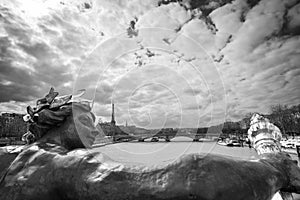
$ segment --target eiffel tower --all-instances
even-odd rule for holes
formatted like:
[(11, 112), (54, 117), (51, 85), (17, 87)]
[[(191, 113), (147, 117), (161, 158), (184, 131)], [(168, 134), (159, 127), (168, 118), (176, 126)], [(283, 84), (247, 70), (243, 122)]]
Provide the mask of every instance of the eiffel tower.
[(116, 141), (116, 130), (117, 132), (116, 127), (115, 115), (114, 110), (114, 102), (112, 102), (112, 109), (111, 124), (111, 131), (113, 139), (113, 141)]
[(112, 111), (111, 124), (115, 126), (116, 122), (115, 120), (114, 107), (114, 103), (112, 103)]
[(110, 122), (100, 123), (101, 128), (106, 136), (111, 136), (113, 140), (113, 142), (119, 142), (125, 139), (134, 139), (133, 137), (128, 135), (128, 133), (127, 133), (122, 130), (116, 125), (115, 116), (114, 104), (112, 101), (112, 109), (111, 120)]

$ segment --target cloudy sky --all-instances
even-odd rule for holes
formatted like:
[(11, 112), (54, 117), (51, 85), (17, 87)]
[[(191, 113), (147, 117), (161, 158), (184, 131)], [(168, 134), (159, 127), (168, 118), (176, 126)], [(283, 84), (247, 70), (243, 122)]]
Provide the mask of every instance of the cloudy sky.
[(295, 0), (255, 0), (251, 1), (241, 0), (215, 0), (209, 1), (183, 0), (179, 2), (150, 0), (131, 0), (127, 1), (95, 0), (74, 1), (68, 0), (1, 0), (0, 8), (0, 111), (24, 113), (27, 104), (34, 106), (36, 99), (45, 95), (52, 85), (61, 94), (75, 93), (82, 88), (88, 90), (83, 98), (95, 100), (93, 110), (103, 121), (110, 121), (111, 102), (114, 101), (116, 109), (116, 120), (118, 124), (128, 123), (147, 128), (172, 127), (190, 127), (207, 126), (230, 120), (240, 120), (247, 113), (256, 111), (264, 113), (269, 112), (269, 106), (276, 104), (285, 104), (290, 105), (299, 104), (300, 88), (300, 37), (300, 2)]

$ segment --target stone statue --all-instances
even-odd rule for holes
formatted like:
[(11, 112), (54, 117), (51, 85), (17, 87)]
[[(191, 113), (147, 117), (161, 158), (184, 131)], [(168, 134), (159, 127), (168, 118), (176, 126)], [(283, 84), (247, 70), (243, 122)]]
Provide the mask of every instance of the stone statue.
[[(95, 137), (99, 132), (94, 125), (95, 117), (91, 110), (90, 105), (85, 101), (80, 101), (73, 99), (75, 96), (67, 95), (58, 97), (58, 92), (54, 92), (52, 87), (49, 92), (45, 97), (38, 100), (36, 107), (32, 108), (28, 105), (27, 110), (28, 114), (24, 118), (24, 120), (30, 122), (29, 131), (33, 134), (35, 138), (38, 138), (40, 142), (50, 142), (61, 145), (69, 150), (77, 148), (91, 147)], [(84, 93), (82, 92), (76, 96), (78, 98)]]
[(165, 199), (172, 200), (176, 199), (221, 200), (271, 200), (274, 194), (279, 190), (300, 193), (300, 169), (288, 155), (282, 153), (274, 154), (265, 154), (258, 160), (249, 161), (233, 159), (215, 155), (187, 155), (182, 157), (176, 162), (165, 166), (148, 168), (140, 166), (130, 167), (111, 160), (99, 152), (92, 152), (85, 149), (80, 149), (69, 151), (62, 147), (48, 143), (36, 143), (19, 154), (7, 170), (0, 183), (0, 200), (7, 200), (54, 200), (76, 199), (81, 200), (94, 199), (117, 200), (133, 199), (142, 200), (147, 199), (152, 200)]
[(261, 115), (257, 113), (256, 113), (254, 114), (253, 114), (250, 120), (250, 127), (248, 131), (248, 137), (251, 141), (252, 145), (256, 150), (258, 154), (268, 153), (273, 152), (280, 152), (281, 150), (280, 139), (281, 141), (282, 135), (280, 129), (269, 121), (270, 120)]
[[(265, 117), (257, 113), (254, 113), (251, 118), (250, 121), (250, 127), (248, 131), (248, 137), (250, 140), (258, 155), (271, 154), (276, 154), (280, 152), (281, 152), (281, 148), (280, 141), (282, 137), (282, 135), (280, 129), (269, 121), (270, 120)], [(277, 193), (278, 199), (287, 200), (293, 200), (293, 196), (289, 193), (281, 192), (282, 193), (278, 194)]]
[[(64, 104), (56, 110), (52, 110), (47, 107), (40, 110), (32, 123), (39, 125), (48, 117), (58, 119), (60, 126), (35, 126), (41, 136), (36, 142), (26, 146), (21, 153), (17, 154), (11, 164), (7, 164), (1, 161), (0, 168), (4, 170), (0, 173), (0, 200), (7, 200), (66, 200), (86, 200), (90, 199), (119, 200), (131, 199), (144, 200), (160, 200), (164, 199), (173, 200), (195, 199), (202, 200), (271, 200), (276, 192), (281, 191), (300, 193), (300, 170), (296, 163), (286, 154), (281, 152), (260, 154), (260, 159), (251, 161), (241, 160), (209, 154), (207, 155), (195, 154), (183, 156), (173, 163), (163, 166), (156, 167), (134, 166), (127, 166), (112, 160), (100, 152), (96, 152), (84, 147), (89, 147), (94, 139), (97, 131), (94, 126), (94, 117), (89, 108), (79, 103)], [(57, 115), (51, 112), (69, 113), (69, 115)], [(0, 151), (0, 160), (8, 155)], [(60, 116), (64, 116), (62, 121)]]

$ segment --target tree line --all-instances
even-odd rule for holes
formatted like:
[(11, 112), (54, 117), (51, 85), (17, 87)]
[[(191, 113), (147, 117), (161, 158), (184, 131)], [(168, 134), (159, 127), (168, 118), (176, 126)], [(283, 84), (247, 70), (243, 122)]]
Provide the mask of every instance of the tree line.
[[(270, 120), (270, 122), (277, 126), (281, 131), (283, 135), (295, 136), (299, 136), (300, 134), (300, 104), (291, 106), (283, 105), (279, 104), (277, 105), (272, 105), (270, 108), (270, 114), (263, 114), (264, 116)], [(254, 113), (248, 113), (243, 119), (237, 122), (233, 122), (229, 121), (225, 122), (222, 129), (222, 133), (226, 135), (231, 134), (241, 135), (246, 134), (250, 126), (250, 119), (253, 114)]]

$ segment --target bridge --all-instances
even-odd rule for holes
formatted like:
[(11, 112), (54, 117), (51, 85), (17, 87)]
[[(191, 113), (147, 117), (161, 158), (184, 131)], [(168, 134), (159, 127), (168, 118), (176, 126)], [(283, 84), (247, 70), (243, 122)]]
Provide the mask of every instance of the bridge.
[(141, 134), (134, 134), (134, 135), (123, 131), (117, 126), (115, 126), (110, 123), (102, 123), (101, 126), (102, 131), (103, 130), (104, 134), (102, 134), (102, 137), (105, 137), (107, 141), (116, 142), (121, 142), (134, 141), (143, 142), (148, 139), (151, 139), (152, 142), (158, 142), (159, 140), (163, 140), (167, 142), (169, 142), (173, 139), (177, 137), (187, 137), (191, 138), (194, 142), (199, 142), (203, 141), (207, 139), (212, 139), (217, 138), (221, 135), (220, 134), (210, 133), (205, 133), (206, 129), (198, 129), (182, 129), (164, 128), (160, 130), (149, 132)]
[(192, 138), (194, 142), (197, 142), (202, 141), (205, 139), (209, 139), (218, 138), (220, 134), (211, 133), (207, 133), (207, 128), (190, 129), (179, 129), (167, 128), (163, 128), (155, 134), (153, 135), (149, 135), (143, 134), (139, 135), (135, 135), (139, 142), (143, 142), (147, 139), (152, 138), (153, 140), (151, 141), (158, 141), (154, 139), (156, 138), (159, 139), (163, 139), (167, 142), (170, 142), (173, 138), (178, 137), (187, 137)]
[(124, 131), (119, 127), (116, 125), (114, 109), (114, 105), (112, 102), (112, 115), (111, 122), (101, 123), (98, 124), (99, 128), (99, 130), (101, 129), (104, 133), (104, 137), (109, 137), (114, 142), (118, 142), (131, 141), (138, 140), (139, 142), (143, 142), (147, 139), (152, 138), (151, 141), (158, 141), (158, 139), (163, 139), (167, 142), (170, 142), (173, 138), (181, 136), (186, 137), (192, 138), (194, 142), (197, 142), (202, 141), (205, 139), (212, 139), (217, 137), (218, 138), (220, 134), (218, 133), (216, 134), (208, 133), (208, 128), (183, 128), (179, 129), (167, 128), (163, 128), (159, 130), (155, 131), (155, 130), (148, 130), (144, 133), (140, 134), (136, 134), (128, 133)]

